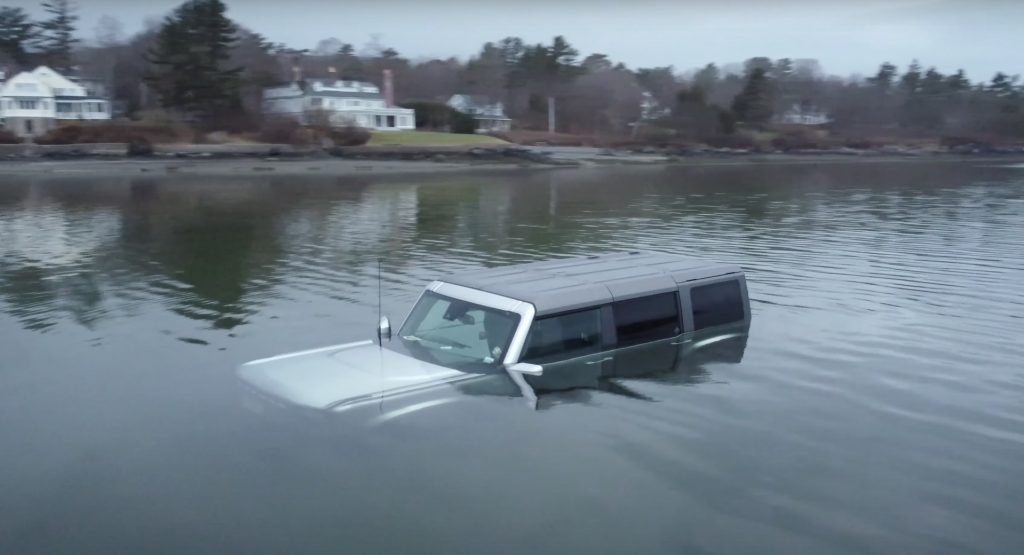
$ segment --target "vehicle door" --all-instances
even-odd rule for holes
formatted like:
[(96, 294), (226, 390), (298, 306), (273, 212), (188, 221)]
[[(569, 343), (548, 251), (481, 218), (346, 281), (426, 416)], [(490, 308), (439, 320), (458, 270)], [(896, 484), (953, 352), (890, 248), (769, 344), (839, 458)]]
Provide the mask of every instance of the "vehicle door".
[(612, 352), (610, 368), (606, 368), (608, 378), (642, 378), (672, 372), (676, 367), (683, 338), (678, 296), (677, 292), (673, 291), (614, 302), (611, 307), (616, 339), (616, 349)]
[(609, 370), (612, 357), (607, 351), (604, 330), (605, 315), (603, 309), (598, 307), (536, 318), (532, 325), (520, 361), (543, 365), (543, 374), (539, 376), (525, 376), (527, 382), (537, 394), (583, 388), (597, 388)]

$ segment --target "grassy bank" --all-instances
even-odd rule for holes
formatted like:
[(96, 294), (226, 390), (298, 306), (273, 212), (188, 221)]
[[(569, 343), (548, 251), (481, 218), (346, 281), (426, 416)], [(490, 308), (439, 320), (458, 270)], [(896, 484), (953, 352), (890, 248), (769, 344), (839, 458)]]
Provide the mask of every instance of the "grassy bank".
[(490, 146), (508, 144), (504, 140), (486, 135), (445, 133), (441, 132), (415, 131), (374, 131), (371, 136), (368, 146), (418, 146), (422, 147), (431, 146)]

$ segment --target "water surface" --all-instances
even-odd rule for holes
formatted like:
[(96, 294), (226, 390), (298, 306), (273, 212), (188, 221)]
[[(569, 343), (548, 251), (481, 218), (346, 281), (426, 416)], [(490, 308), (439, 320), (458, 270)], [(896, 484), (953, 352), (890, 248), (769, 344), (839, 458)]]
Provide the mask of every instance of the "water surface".
[[(607, 169), (366, 178), (314, 176), (6, 177), (0, 188), (0, 554), (437, 553), (1021, 553), (1024, 541), (1024, 170), (964, 162)], [(479, 396), (403, 418), (299, 427), (244, 410), (233, 375), (235, 365), (254, 358), (370, 337), (376, 318), (376, 259), (383, 256), (384, 311), (401, 318), (425, 283), (444, 271), (638, 247), (738, 263), (747, 270), (755, 317), (740, 362), (700, 362), (686, 367), (684, 377), (628, 380), (631, 397), (606, 389), (547, 395), (534, 413), (516, 398)]]

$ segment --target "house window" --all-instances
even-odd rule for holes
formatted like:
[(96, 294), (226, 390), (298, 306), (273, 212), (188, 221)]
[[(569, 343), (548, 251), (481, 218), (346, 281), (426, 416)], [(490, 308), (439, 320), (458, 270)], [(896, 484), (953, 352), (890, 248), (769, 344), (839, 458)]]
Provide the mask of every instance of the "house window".
[(387, 127), (392, 128), (396, 127), (396, 117), (392, 115), (388, 115), (390, 116), (386, 116)]
[(679, 305), (677, 293), (671, 292), (642, 297), (613, 303), (612, 308), (620, 347), (640, 344), (673, 337), (680, 333)]
[(31, 120), (26, 120), (24, 126), (26, 135), (27, 134), (33, 134), (34, 132), (34, 122)]
[(65, 102), (58, 102), (56, 105), (56, 111), (59, 113), (68, 113), (72, 112), (72, 107), (71, 103)]
[(601, 351), (601, 309), (594, 309), (538, 319), (532, 326), (524, 350), (523, 360), (537, 363), (559, 361), (595, 353)]
[(321, 98), (312, 98), (310, 103), (311, 107), (316, 108), (318, 108), (322, 107), (323, 103), (323, 99)]
[(360, 106), (361, 104), (362, 103), (358, 100), (352, 100), (348, 102), (352, 106)]
[(376, 115), (374, 116), (375, 120), (375, 127), (379, 128), (383, 127), (383, 117), (380, 115)]
[(694, 287), (690, 292), (694, 323), (694, 329), (699, 330), (709, 327), (741, 321), (745, 318), (745, 310), (740, 285), (738, 279)]
[(34, 100), (18, 100), (18, 108), (24, 110), (33, 110), (37, 109), (38, 102)]

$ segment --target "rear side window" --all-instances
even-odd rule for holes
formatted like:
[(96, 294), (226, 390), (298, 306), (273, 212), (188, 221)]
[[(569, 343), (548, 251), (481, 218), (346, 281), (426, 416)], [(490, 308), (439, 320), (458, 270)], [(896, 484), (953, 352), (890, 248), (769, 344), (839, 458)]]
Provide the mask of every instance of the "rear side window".
[(619, 346), (630, 346), (672, 337), (680, 334), (680, 324), (677, 293), (672, 292), (616, 302), (612, 305)]
[(693, 310), (694, 326), (696, 330), (741, 321), (745, 318), (743, 297), (738, 279), (695, 287), (690, 290), (690, 299)]
[(564, 360), (598, 352), (601, 348), (601, 324), (600, 309), (589, 310), (537, 319), (532, 325), (522, 359), (531, 362), (550, 362)]

